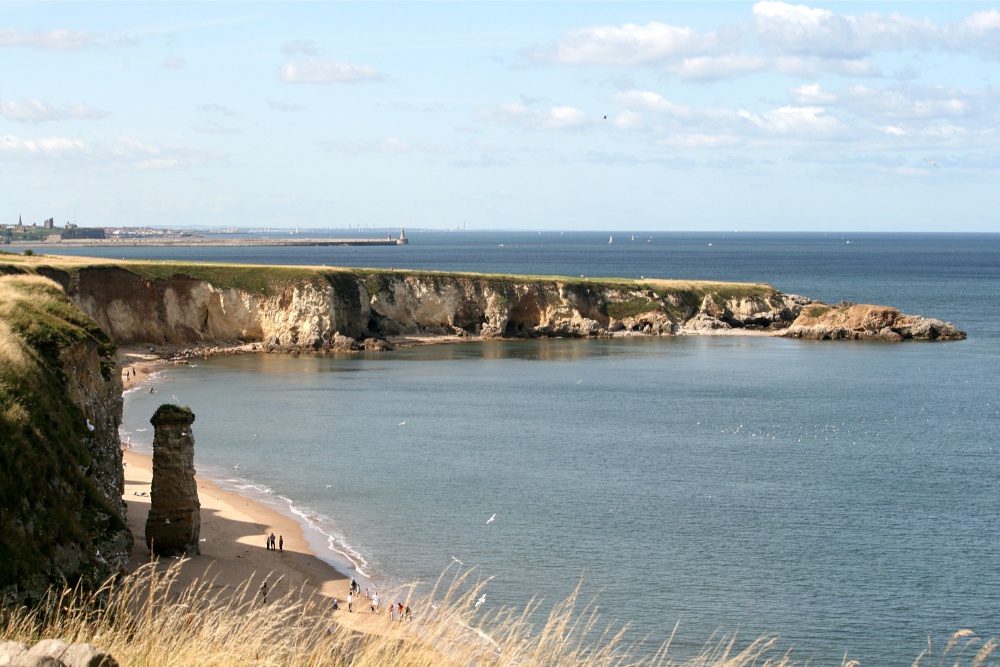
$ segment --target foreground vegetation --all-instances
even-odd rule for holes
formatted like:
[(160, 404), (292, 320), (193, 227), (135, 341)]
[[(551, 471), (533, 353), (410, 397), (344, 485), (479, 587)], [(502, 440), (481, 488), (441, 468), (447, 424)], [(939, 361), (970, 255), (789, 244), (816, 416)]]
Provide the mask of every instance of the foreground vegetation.
[[(592, 604), (579, 609), (576, 594), (554, 607), (547, 617), (536, 623), (540, 605), (534, 602), (519, 614), (504, 610), (480, 614), (475, 603), (485, 582), (471, 583), (470, 572), (456, 575), (444, 585), (444, 576), (426, 597), (418, 597), (411, 586), (385, 599), (403, 599), (419, 613), (401, 623), (374, 616), (367, 628), (357, 622), (363, 615), (331, 610), (329, 598), (295, 593), (264, 603), (253, 580), (236, 591), (218, 589), (211, 579), (195, 582), (182, 591), (175, 584), (182, 561), (164, 570), (148, 564), (120, 583), (110, 582), (94, 594), (72, 589), (52, 592), (39, 606), (0, 610), (0, 640), (30, 643), (51, 638), (90, 643), (109, 652), (120, 664), (160, 667), (187, 665), (351, 665), (355, 667), (507, 666), (686, 667), (784, 667), (806, 663), (779, 649), (776, 637), (763, 637), (740, 644), (732, 637), (709, 641), (696, 658), (678, 661), (671, 656), (669, 641), (654, 655), (640, 658), (622, 641), (623, 631), (603, 626)], [(913, 665), (993, 665), (994, 640), (982, 641), (969, 630), (957, 631), (938, 655), (929, 647), (913, 661)], [(861, 664), (844, 660), (845, 667)]]

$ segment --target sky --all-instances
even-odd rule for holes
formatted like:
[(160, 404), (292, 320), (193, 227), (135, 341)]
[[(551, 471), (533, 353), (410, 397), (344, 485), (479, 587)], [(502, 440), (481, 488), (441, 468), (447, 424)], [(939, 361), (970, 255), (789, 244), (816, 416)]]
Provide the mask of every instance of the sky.
[(995, 232), (1000, 225), (1000, 8), (985, 2), (489, 2), (0, 2), (0, 223), (74, 222), (81, 226), (384, 228), (657, 231), (806, 231)]

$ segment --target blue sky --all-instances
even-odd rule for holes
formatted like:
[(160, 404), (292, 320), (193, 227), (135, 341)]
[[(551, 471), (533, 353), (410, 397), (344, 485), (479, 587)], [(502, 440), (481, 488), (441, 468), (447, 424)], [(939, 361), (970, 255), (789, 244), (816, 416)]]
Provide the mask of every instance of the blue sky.
[(382, 227), (559, 230), (996, 231), (1000, 198), (1000, 9), (991, 3), (797, 3), (619, 2), (0, 3), (0, 222), (75, 221), (82, 226)]

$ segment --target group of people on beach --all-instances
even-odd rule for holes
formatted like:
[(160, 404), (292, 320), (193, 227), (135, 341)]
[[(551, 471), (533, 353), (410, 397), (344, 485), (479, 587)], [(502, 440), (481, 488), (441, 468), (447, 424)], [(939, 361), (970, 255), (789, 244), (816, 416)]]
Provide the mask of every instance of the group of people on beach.
[(283, 551), (283, 536), (278, 536), (277, 541), (277, 550), (276, 547), (276, 540), (275, 536), (272, 532), (270, 535), (266, 536), (266, 550), (274, 550)]
[[(403, 602), (397, 602), (395, 605), (391, 604), (388, 607), (388, 616), (389, 620), (393, 620), (394, 612), (398, 621), (402, 622), (404, 617), (408, 620), (413, 619), (409, 605), (404, 606)], [(377, 591), (371, 591), (366, 587), (364, 593), (366, 599), (370, 600), (371, 613), (378, 614), (380, 609), (380, 599)], [(354, 593), (361, 594), (361, 590), (360, 586), (352, 576), (350, 583), (347, 599), (348, 612), (353, 612)], [(340, 609), (338, 599), (334, 598), (333, 609), (336, 610)]]

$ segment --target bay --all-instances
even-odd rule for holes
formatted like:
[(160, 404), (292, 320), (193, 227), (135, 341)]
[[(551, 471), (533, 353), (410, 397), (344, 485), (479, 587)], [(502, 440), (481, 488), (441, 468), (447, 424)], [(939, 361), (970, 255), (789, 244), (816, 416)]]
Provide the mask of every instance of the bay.
[[(358, 265), (431, 268), (403, 261), (434, 263), (442, 270), (633, 277), (640, 275), (763, 282), (820, 299), (882, 303), (949, 320), (970, 333), (964, 342), (896, 345), (798, 341), (754, 337), (484, 342), (351, 355), (280, 355), (209, 359), (163, 373), (159, 394), (128, 393), (122, 434), (137, 443), (150, 440), (149, 415), (168, 397), (193, 408), (198, 470), (295, 513), (308, 527), (318, 552), (347, 568), (344, 552), (379, 586), (433, 580), (457, 558), (485, 579), (488, 604), (521, 607), (536, 595), (557, 603), (581, 585), (583, 600), (595, 599), (606, 622), (630, 624), (629, 638), (655, 649), (680, 621), (671, 654), (691, 656), (716, 629), (749, 640), (769, 632), (814, 664), (839, 664), (845, 654), (866, 664), (911, 663), (931, 637), (938, 649), (960, 627), (1000, 636), (1000, 562), (996, 378), (1000, 239), (995, 235), (792, 235), (656, 234), (644, 245), (593, 234), (409, 234), (412, 246), (369, 252)], [(279, 263), (332, 264), (350, 248), (314, 249), (270, 256)]]

